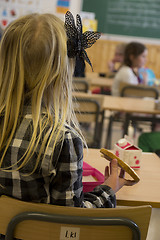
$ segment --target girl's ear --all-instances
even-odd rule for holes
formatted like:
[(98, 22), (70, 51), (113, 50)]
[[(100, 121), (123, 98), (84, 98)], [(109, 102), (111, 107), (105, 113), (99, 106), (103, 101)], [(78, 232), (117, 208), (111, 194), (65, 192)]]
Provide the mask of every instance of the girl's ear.
[(135, 58), (135, 57), (132, 53), (129, 57), (130, 61), (133, 62), (133, 61)]

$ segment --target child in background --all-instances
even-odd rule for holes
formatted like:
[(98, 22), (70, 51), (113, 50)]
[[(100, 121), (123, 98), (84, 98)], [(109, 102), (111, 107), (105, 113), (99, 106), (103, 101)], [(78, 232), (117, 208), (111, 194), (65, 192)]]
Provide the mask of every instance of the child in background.
[[(124, 52), (126, 45), (126, 43), (121, 43), (117, 45), (115, 51), (113, 59), (109, 62), (108, 63), (108, 69), (109, 71), (107, 73), (107, 77), (112, 78), (114, 77), (119, 68), (123, 62)], [(92, 90), (92, 93), (95, 94), (100, 94), (111, 95), (111, 89), (107, 87), (102, 87), (100, 88), (96, 88)], [(100, 73), (99, 75), (102, 76), (103, 74)], [(105, 76), (106, 78), (106, 74), (104, 74), (104, 78)]]
[[(25, 16), (13, 22), (8, 26), (3, 35), (0, 46), (0, 185), (0, 195), (5, 195), (26, 201), (36, 202), (67, 206), (84, 207), (115, 207), (116, 203), (115, 193), (125, 185), (132, 185), (136, 182), (125, 179), (123, 170), (119, 176), (117, 162), (114, 158), (109, 168), (108, 165), (105, 170), (105, 180), (103, 184), (95, 188), (92, 192), (84, 194), (82, 185), (83, 159), (83, 145), (84, 141), (75, 118), (72, 102), (72, 79), (76, 54), (83, 55), (85, 60), (91, 65), (90, 61), (83, 47), (83, 44), (86, 39), (85, 49), (89, 38), (89, 47), (101, 36), (97, 33), (91, 33), (86, 38), (81, 32), (81, 20), (79, 15), (77, 15), (77, 29), (75, 26), (73, 17), (71, 13), (66, 12), (65, 28), (63, 22), (55, 16), (50, 14), (33, 14)], [(83, 35), (83, 43), (77, 35)]]
[(144, 152), (153, 152), (158, 153), (156, 154), (160, 156), (160, 132), (156, 131), (158, 132), (153, 132), (143, 133), (139, 136), (138, 141), (138, 145), (142, 150)]
[[(109, 73), (108, 74), (109, 77), (114, 77), (115, 74), (118, 70), (123, 62), (124, 56), (125, 48), (127, 44), (125, 43), (121, 43), (117, 45), (115, 51), (114, 57), (113, 58), (108, 64)], [(117, 69), (117, 64), (119, 65)]]
[[(117, 96), (119, 96), (120, 95), (119, 88), (121, 82), (125, 82), (129, 84), (134, 84), (136, 85), (140, 83), (138, 72), (138, 70), (144, 66), (146, 66), (145, 65), (147, 58), (147, 54), (148, 52), (146, 47), (142, 43), (136, 42), (131, 42), (126, 46), (124, 54), (124, 59), (123, 64), (117, 73), (116, 73), (112, 87), (112, 95)], [(143, 84), (147, 84), (147, 74), (143, 74), (143, 78), (144, 80)]]

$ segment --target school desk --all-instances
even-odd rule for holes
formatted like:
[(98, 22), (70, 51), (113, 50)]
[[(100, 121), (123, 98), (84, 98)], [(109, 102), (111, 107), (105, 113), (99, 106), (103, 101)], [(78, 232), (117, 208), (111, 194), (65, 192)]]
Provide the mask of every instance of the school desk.
[[(141, 114), (139, 115), (134, 117), (140, 121), (145, 121), (143, 120), (154, 122), (159, 122), (160, 120), (159, 116), (157, 115), (160, 115), (160, 108), (159, 110), (155, 109), (155, 100), (151, 99), (135, 98), (121, 97), (117, 97), (109, 95), (104, 95), (87, 93), (75, 92), (73, 94), (74, 97), (88, 98), (101, 99), (101, 104), (100, 102), (101, 109), (103, 113), (102, 125), (104, 121), (104, 114), (106, 110), (113, 111), (122, 112), (125, 114), (125, 118), (123, 130), (123, 136), (128, 133), (128, 128), (129, 122), (132, 117), (133, 120), (133, 114)], [(106, 147), (110, 149), (110, 140), (109, 142), (107, 138), (106, 143)], [(147, 114), (144, 119), (144, 115), (142, 114)], [(109, 128), (109, 132), (110, 130), (112, 133), (112, 129)], [(102, 127), (103, 130), (103, 125)]]
[[(160, 208), (160, 193), (159, 189), (160, 179), (160, 159), (156, 154), (152, 153), (142, 153), (141, 164), (140, 169), (136, 170), (137, 173), (140, 177), (140, 181), (136, 184), (132, 186), (125, 186), (116, 193), (117, 201), (117, 205), (132, 206), (144, 205), (148, 204), (152, 206), (154, 208)], [(88, 153), (86, 149), (85, 148), (84, 151), (84, 161), (104, 174), (104, 172), (105, 166), (109, 164), (109, 163), (106, 159), (102, 158), (99, 149), (88, 149)], [(130, 177), (127, 173), (125, 177), (129, 179)]]
[(106, 110), (118, 111), (130, 113), (135, 113), (152, 114), (156, 114), (154, 115), (160, 114), (160, 110), (156, 110), (155, 107), (155, 100), (147, 98), (136, 98), (122, 97), (118, 97), (105, 95), (102, 108), (103, 107)]
[(73, 92), (73, 97), (93, 98), (96, 99), (103, 99), (101, 102), (101, 108), (104, 110), (116, 111), (130, 113), (137, 113), (157, 115), (160, 114), (160, 109), (158, 110), (155, 109), (155, 101), (152, 99), (133, 98), (123, 97), (117, 97), (109, 95), (104, 95), (87, 93), (79, 92)]
[(104, 77), (100, 77), (98, 73), (92, 72), (94, 73), (90, 72), (92, 73), (86, 73), (86, 78), (89, 79), (90, 87), (96, 87), (94, 86), (100, 87), (104, 87), (111, 88), (113, 83), (113, 78)]
[(96, 78), (92, 78), (90, 83), (91, 87), (96, 87), (94, 86), (101, 87), (106, 87), (111, 89), (113, 83), (113, 79), (109, 78), (98, 77)]
[[(104, 96), (103, 104), (102, 108), (105, 110), (116, 111), (125, 113), (125, 117), (123, 129), (123, 136), (128, 133), (128, 128), (130, 120), (139, 121), (148, 121), (154, 123), (159, 122), (160, 120), (158, 116), (159, 114), (160, 116), (160, 108), (158, 111), (155, 107), (155, 100), (150, 98), (133, 98), (123, 97), (107, 96), (108, 95)], [(110, 149), (110, 142), (111, 142), (109, 133), (107, 133), (106, 147)], [(112, 124), (110, 124), (108, 130), (110, 132), (112, 132)]]

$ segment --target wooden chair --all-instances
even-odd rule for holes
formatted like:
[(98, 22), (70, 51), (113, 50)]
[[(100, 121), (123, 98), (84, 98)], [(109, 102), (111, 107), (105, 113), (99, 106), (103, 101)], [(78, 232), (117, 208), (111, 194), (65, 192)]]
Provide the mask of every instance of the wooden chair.
[[(121, 91), (121, 96), (123, 97), (127, 97), (146, 98), (151, 98), (155, 99), (155, 100), (159, 98), (159, 92), (157, 88), (153, 87), (146, 86), (140, 85), (120, 85), (123, 86), (123, 87)], [(132, 121), (132, 124), (136, 130), (138, 122), (151, 122), (151, 130), (154, 131), (155, 126), (156, 118), (154, 115), (138, 114), (126, 114), (125, 122), (125, 126), (126, 126), (124, 130), (124, 134), (126, 134), (128, 133), (128, 129), (129, 121)]]
[(84, 209), (71, 207), (57, 206), (46, 204), (24, 202), (19, 200), (4, 196), (0, 196), (0, 233), (5, 235), (7, 240), (13, 240), (14, 237), (25, 240), (60, 240), (69, 239), (88, 240), (88, 238), (95, 240), (102, 240), (106, 239), (111, 240), (127, 240), (131, 239), (138, 240), (145, 240), (147, 235), (148, 228), (151, 214), (151, 206), (129, 207), (121, 207), (113, 209), (109, 208), (97, 209)]
[(156, 88), (142, 85), (136, 85), (128, 84), (124, 82), (121, 82), (120, 87), (120, 96), (125, 97), (143, 98), (147, 97), (157, 99), (159, 98), (159, 92)]
[(74, 77), (73, 80), (73, 91), (86, 92), (86, 94), (89, 90), (90, 82), (91, 81), (87, 78)]
[(77, 118), (79, 122), (83, 133), (89, 148), (100, 148), (102, 132), (103, 120), (103, 116), (104, 112), (102, 111), (101, 106), (102, 99), (101, 97), (97, 98), (94, 98), (94, 96), (90, 98), (86, 96), (84, 98), (83, 94), (81, 97), (80, 95), (74, 99), (74, 108), (76, 115)]
[[(135, 130), (137, 127), (137, 121), (146, 122), (151, 122), (151, 126), (153, 131), (155, 126), (154, 122), (156, 121), (154, 116), (141, 115), (137, 114), (131, 115), (133, 114), (127, 114), (125, 115), (125, 119), (120, 117), (119, 116), (119, 115), (113, 113), (110, 117), (109, 120), (108, 129), (107, 134), (106, 147), (110, 149), (111, 147), (111, 142), (112, 126), (114, 121), (124, 122), (124, 126), (123, 135), (127, 134), (128, 132), (128, 126), (130, 121), (131, 121)], [(139, 85), (134, 85), (123, 82), (121, 82), (120, 85), (119, 90), (120, 88), (120, 96), (123, 97), (142, 98), (151, 98), (158, 99), (159, 97), (159, 92), (157, 88), (147, 86)]]

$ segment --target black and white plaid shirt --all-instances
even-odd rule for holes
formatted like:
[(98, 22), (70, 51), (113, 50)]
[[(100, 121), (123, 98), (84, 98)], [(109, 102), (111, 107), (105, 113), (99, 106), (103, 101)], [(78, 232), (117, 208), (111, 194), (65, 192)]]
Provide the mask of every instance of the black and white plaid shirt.
[[(18, 171), (8, 172), (0, 171), (0, 183), (4, 188), (0, 187), (0, 195), (5, 195), (26, 201), (46, 203), (50, 204), (67, 206), (71, 206), (92, 208), (115, 207), (116, 203), (115, 195), (110, 187), (102, 185), (95, 188), (93, 192), (87, 193), (83, 193), (82, 181), (83, 153), (83, 144), (79, 137), (69, 127), (66, 131), (64, 141), (61, 147), (57, 147), (51, 160), (51, 153), (50, 148), (52, 147), (50, 144), (45, 160), (41, 162), (40, 167), (31, 175), (24, 174), (32, 171), (36, 160), (37, 155), (36, 151), (27, 165), (22, 169)], [(25, 152), (30, 141), (32, 128), (32, 117), (30, 113), (27, 113), (24, 117), (6, 153), (3, 166), (18, 165), (17, 160), (21, 158)]]

